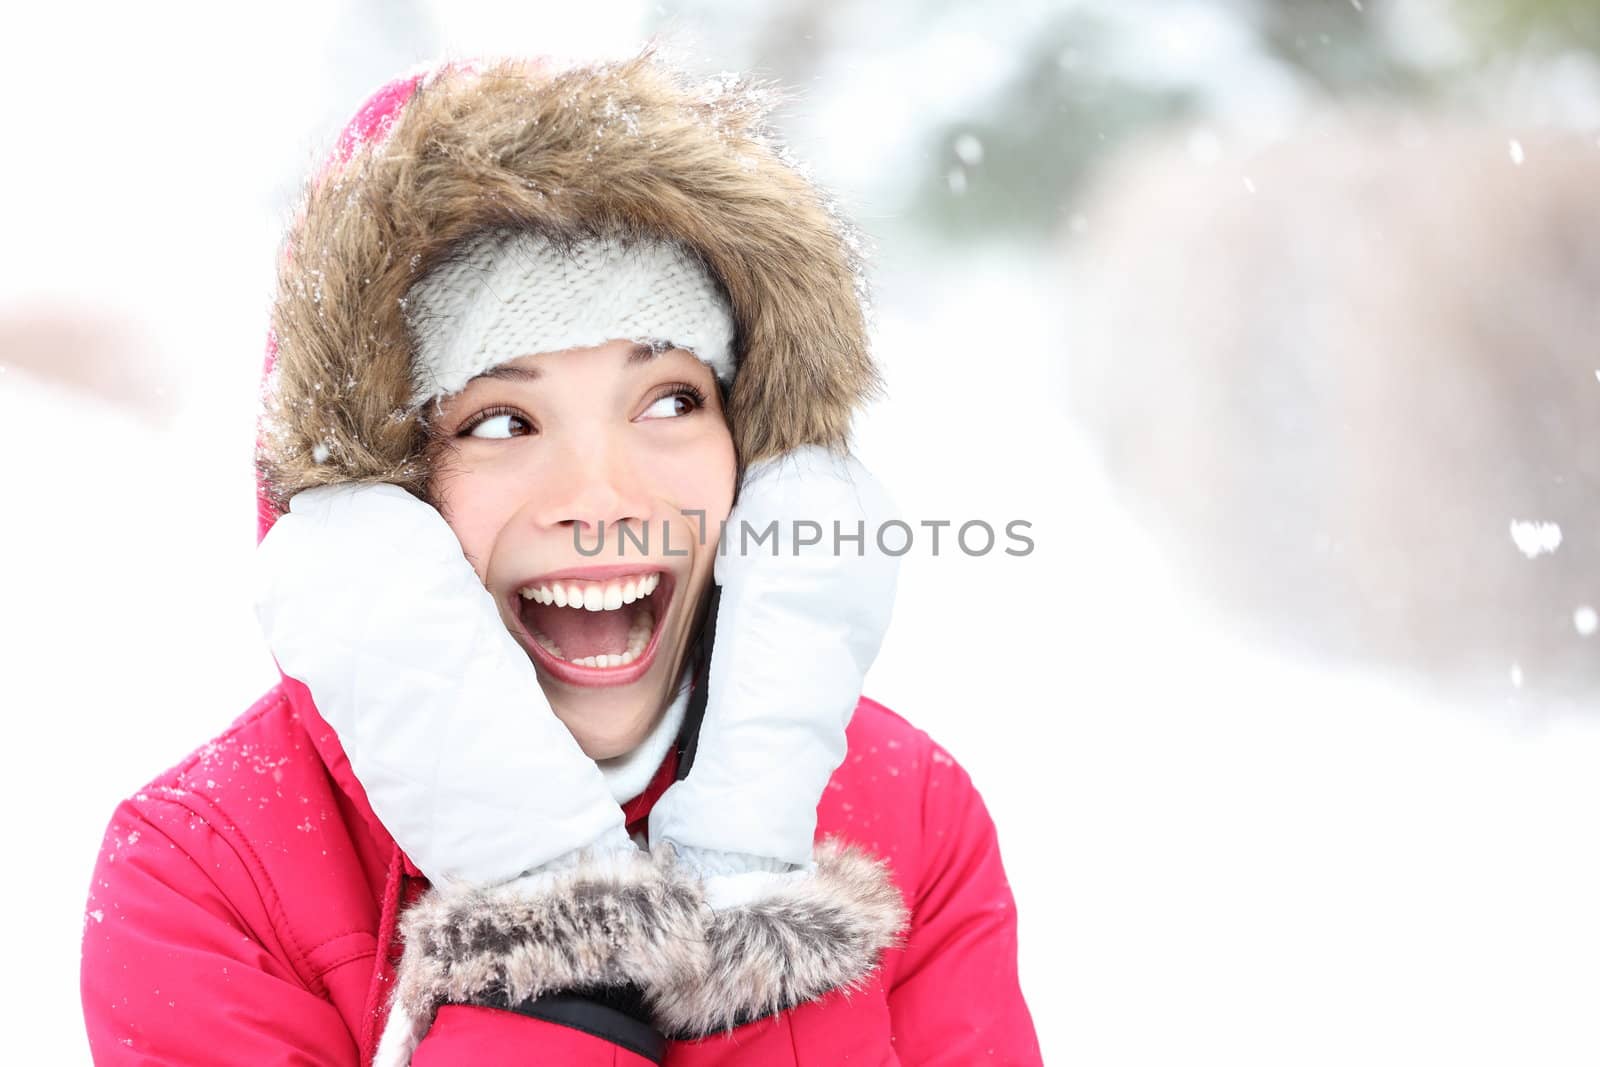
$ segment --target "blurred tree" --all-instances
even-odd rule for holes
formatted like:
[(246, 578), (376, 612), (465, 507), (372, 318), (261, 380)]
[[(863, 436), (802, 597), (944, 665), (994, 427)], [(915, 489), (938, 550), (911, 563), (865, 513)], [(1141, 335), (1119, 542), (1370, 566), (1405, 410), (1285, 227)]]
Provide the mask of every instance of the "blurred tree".
[(1429, 73), (1413, 64), (1393, 46), (1382, 19), (1370, 17), (1361, 5), (1324, 0), (1244, 0), (1237, 7), (1252, 25), (1265, 51), (1294, 68), (1323, 93), (1362, 97), (1426, 94), (1432, 87)]
[(1600, 4), (1593, 0), (1453, 0), (1456, 17), (1465, 31), (1476, 40), (1485, 52), (1502, 53), (1511, 49), (1533, 49), (1539, 51), (1563, 51), (1580, 50), (1600, 55)]
[(1196, 113), (1201, 105), (1194, 90), (1143, 84), (1108, 69), (1099, 61), (1114, 30), (1091, 13), (1071, 12), (1035, 29), (1009, 83), (972, 116), (937, 125), (930, 135), (936, 146), (913, 194), (913, 210), (932, 227), (952, 238), (1043, 239), (1057, 228), (1065, 203), (1094, 163), (1142, 128)]
[[(828, 91), (850, 96), (855, 72), (880, 93), (884, 82), (967, 76), (929, 68), (917, 44), (946, 33), (1011, 58), (1011, 69), (998, 85), (957, 98), (952, 110), (927, 109), (914, 129), (885, 131), (882, 150), (909, 138), (916, 146), (894, 175), (905, 211), (892, 212), (898, 222), (950, 240), (1047, 241), (1073, 213), (1076, 198), (1087, 174), (1126, 141), (1176, 122), (1231, 118), (1229, 109), (1250, 98), (1225, 89), (1244, 72), (1225, 67), (1231, 56), (1187, 68), (1166, 64), (1157, 47), (1163, 34), (1195, 17), (1246, 41), (1244, 58), (1297, 93), (1297, 108), (1329, 102), (1477, 102), (1496, 99), (1495, 78), (1504, 76), (1505, 59), (1588, 52), (1600, 63), (1600, 0), (1445, 0), (1404, 10), (1387, 0), (1219, 0), (1202, 8), (1175, 0), (1153, 0), (1135, 13), (1111, 0), (997, 5), (985, 21), (974, 24), (969, 7), (946, 0), (787, 0), (757, 8), (732, 5), (731, 0), (685, 0), (661, 12), (663, 26), (690, 24), (720, 65), (753, 69), (792, 86), (808, 87), (825, 77)], [(1467, 55), (1430, 48), (1429, 34), (1470, 42)]]

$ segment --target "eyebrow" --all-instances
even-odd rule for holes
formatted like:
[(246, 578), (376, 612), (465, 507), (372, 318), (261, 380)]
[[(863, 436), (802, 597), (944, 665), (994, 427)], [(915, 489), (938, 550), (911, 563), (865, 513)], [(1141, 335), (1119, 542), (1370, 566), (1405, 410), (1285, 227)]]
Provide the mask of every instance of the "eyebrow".
[[(536, 366), (518, 366), (510, 364), (500, 364), (473, 377), (472, 382), (481, 379), (495, 379), (527, 382), (538, 380), (542, 375), (542, 370)], [(657, 352), (648, 345), (635, 343), (630, 351), (627, 363), (629, 367), (649, 362), (656, 357)]]

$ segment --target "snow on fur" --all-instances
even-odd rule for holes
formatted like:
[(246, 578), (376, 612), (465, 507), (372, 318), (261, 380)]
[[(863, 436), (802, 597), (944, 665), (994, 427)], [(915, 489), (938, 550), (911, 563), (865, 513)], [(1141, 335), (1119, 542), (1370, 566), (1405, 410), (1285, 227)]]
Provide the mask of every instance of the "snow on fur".
[(735, 320), (739, 367), (727, 406), (740, 461), (747, 464), (809, 444), (846, 448), (851, 415), (882, 389), (867, 347), (859, 237), (774, 138), (766, 118), (777, 97), (765, 86), (735, 78), (695, 86), (646, 52), (625, 61), (544, 72), (505, 60), (471, 71), (448, 69), (418, 85), (382, 135), (357, 144), (348, 160), (310, 182), (286, 237), (271, 318), (275, 365), (267, 384), (256, 462), (275, 505), (316, 484), (384, 480), (425, 495), (428, 476), (426, 410), (411, 403), (413, 344), (405, 312), (408, 291), (471, 236), (493, 228), (525, 228), (560, 243), (598, 237), (669, 239), (701, 258), (726, 290)]
[(400, 919), (405, 946), (397, 974), (396, 1004), (412, 1019), (427, 1022), (441, 1003), (476, 1003), (502, 991), (514, 1003), (554, 992), (608, 986), (670, 987), (700, 968), (701, 945), (694, 939), (702, 903), (694, 885), (641, 851), (618, 864), (589, 856), (551, 877), (534, 893), (519, 881), (491, 887), (435, 887)]
[(722, 1031), (790, 1008), (833, 991), (859, 987), (876, 968), (881, 953), (897, 944), (908, 920), (907, 910), (884, 862), (833, 837), (817, 847), (815, 874), (792, 882), (748, 904), (714, 913), (703, 912), (704, 966), (691, 982), (652, 990), (658, 1027), (681, 1040)]
[(503, 992), (513, 1003), (560, 991), (622, 985), (641, 987), (651, 1004), (657, 1029), (676, 1040), (692, 1040), (779, 1012), (833, 991), (860, 987), (879, 964), (882, 952), (898, 944), (909, 915), (884, 862), (832, 838), (818, 846), (815, 871), (744, 905), (716, 911), (706, 904), (702, 884), (674, 859), (669, 846), (616, 863), (586, 857), (573, 867), (549, 876), (535, 892), (520, 882), (491, 887), (435, 887), (400, 919), (405, 943), (381, 1059), (404, 1064), (442, 1003), (485, 1003)]

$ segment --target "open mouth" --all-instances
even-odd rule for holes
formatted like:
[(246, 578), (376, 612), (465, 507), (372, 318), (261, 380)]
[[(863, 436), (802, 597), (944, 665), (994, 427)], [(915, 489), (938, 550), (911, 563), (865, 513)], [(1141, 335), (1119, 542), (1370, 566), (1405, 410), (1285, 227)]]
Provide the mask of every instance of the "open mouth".
[(576, 685), (622, 685), (642, 677), (651, 665), (673, 591), (673, 575), (664, 570), (642, 569), (605, 577), (562, 577), (537, 579), (517, 589), (515, 610), (523, 629), (522, 639), (537, 663), (558, 678)]

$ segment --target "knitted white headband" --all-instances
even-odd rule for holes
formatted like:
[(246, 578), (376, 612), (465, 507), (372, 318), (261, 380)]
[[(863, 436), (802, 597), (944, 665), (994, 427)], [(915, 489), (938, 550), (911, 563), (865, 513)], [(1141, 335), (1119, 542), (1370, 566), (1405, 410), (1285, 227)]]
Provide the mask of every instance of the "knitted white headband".
[(597, 345), (619, 339), (684, 348), (699, 357), (726, 383), (734, 373), (732, 315), (718, 286), (703, 266), (674, 243), (658, 240), (623, 242), (612, 239), (583, 240), (565, 249), (529, 231), (491, 231), (469, 240), (458, 253), (412, 286), (404, 305), (417, 347), (413, 368), (413, 405), (460, 391), (474, 376), (521, 355)]

